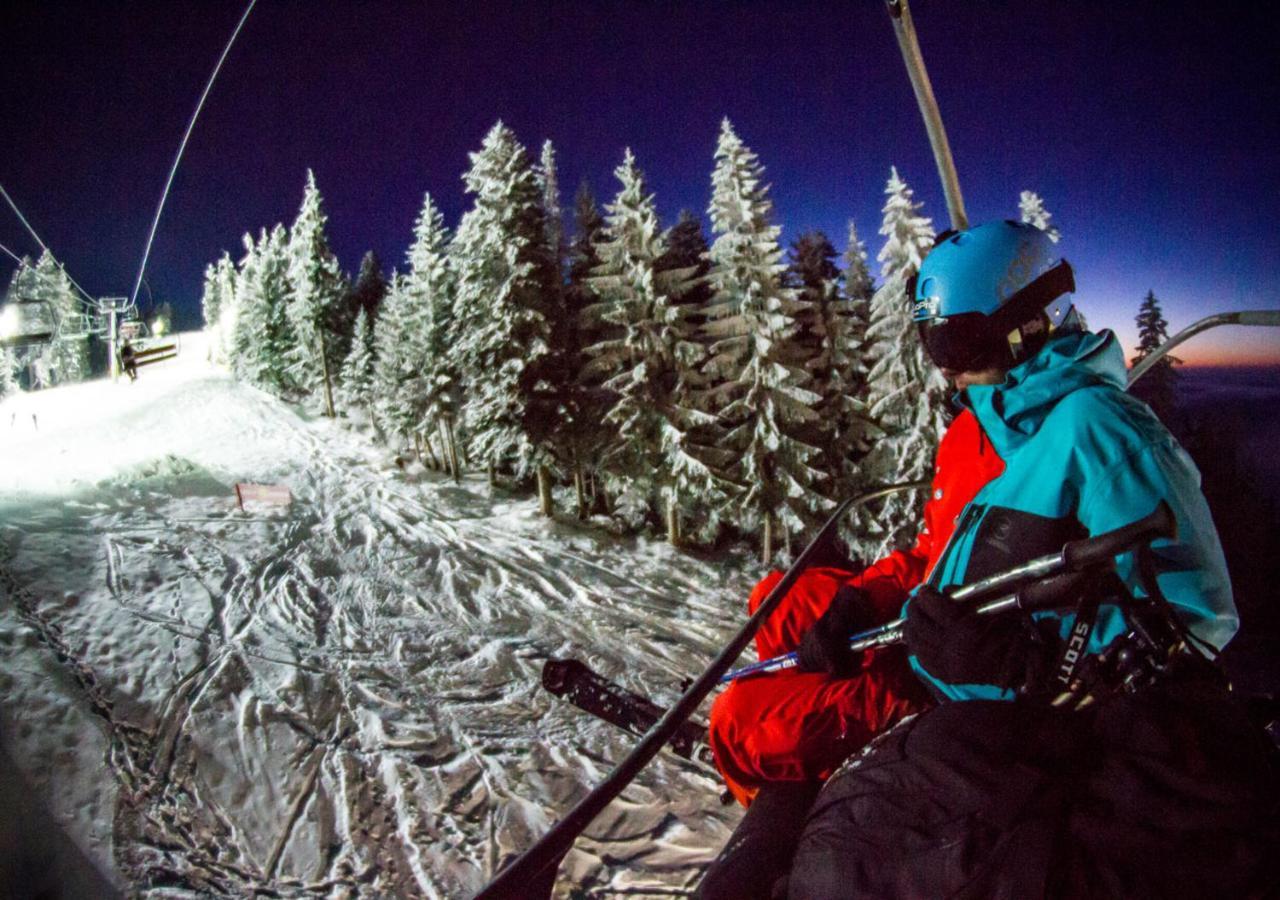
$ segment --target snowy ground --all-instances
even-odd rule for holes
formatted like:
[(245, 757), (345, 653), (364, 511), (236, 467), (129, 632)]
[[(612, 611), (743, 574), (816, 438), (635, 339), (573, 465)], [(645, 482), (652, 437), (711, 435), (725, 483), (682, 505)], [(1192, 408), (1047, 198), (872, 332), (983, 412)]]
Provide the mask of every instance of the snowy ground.
[[(0, 403), (0, 690), (11, 748), (53, 812), (94, 859), (134, 892), (177, 897), (193, 891), (295, 895), (465, 897), (477, 891), (507, 856), (526, 847), (624, 756), (632, 740), (545, 694), (537, 685), (542, 661), (551, 655), (579, 655), (633, 687), (670, 702), (683, 676), (697, 673), (741, 620), (741, 605), (759, 566), (742, 557), (712, 565), (654, 542), (617, 539), (572, 521), (540, 519), (532, 498), (491, 490), (476, 476), (457, 486), (438, 475), (396, 468), (390, 452), (340, 425), (306, 416), (206, 365), (199, 335), (186, 335), (180, 359), (143, 370), (136, 384), (93, 382)], [(719, 806), (716, 780), (701, 766), (664, 755), (596, 821), (562, 868), (559, 895), (686, 894), (739, 817), (736, 808)], [(231, 492), (236, 481), (286, 483), (296, 499), (287, 511), (238, 511)]]

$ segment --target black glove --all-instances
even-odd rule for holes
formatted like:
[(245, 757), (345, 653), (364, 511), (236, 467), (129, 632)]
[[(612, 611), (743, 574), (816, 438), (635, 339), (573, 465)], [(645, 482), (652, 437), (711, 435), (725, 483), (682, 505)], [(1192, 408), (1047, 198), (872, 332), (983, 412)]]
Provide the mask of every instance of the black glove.
[(926, 585), (914, 594), (907, 607), (904, 638), (908, 648), (927, 672), (942, 681), (953, 684), (992, 684), (1005, 688), (1022, 688), (1031, 675), (1038, 675), (1046, 655), (1043, 643), (1029, 616), (1017, 614), (978, 615), (974, 606), (951, 598)]
[(873, 613), (865, 593), (861, 589), (845, 584), (837, 591), (828, 608), (804, 635), (797, 650), (798, 667), (803, 671), (817, 672), (821, 671), (840, 676), (851, 675), (855, 667), (855, 656), (849, 648), (849, 636), (874, 624)]

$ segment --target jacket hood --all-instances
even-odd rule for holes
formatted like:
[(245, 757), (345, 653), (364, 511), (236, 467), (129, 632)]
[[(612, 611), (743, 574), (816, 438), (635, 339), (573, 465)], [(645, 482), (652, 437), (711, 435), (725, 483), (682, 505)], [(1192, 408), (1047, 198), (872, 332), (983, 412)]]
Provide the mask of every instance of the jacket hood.
[(1126, 386), (1126, 372), (1123, 350), (1116, 335), (1108, 329), (1098, 333), (1075, 332), (1051, 338), (1037, 355), (1010, 370), (1000, 385), (971, 385), (959, 394), (957, 402), (973, 411), (999, 455), (1005, 458), (1036, 434), (1046, 417), (1061, 398), (1081, 388), (1092, 386), (1106, 386), (1122, 389)]

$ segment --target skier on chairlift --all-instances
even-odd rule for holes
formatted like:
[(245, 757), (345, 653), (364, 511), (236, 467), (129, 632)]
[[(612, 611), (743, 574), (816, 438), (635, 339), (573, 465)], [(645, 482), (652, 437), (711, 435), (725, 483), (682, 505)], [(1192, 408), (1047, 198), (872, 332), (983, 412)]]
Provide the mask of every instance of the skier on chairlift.
[[(1124, 354), (1115, 334), (1084, 332), (1064, 296), (1075, 290), (1072, 271), (1045, 233), (1031, 225), (1000, 220), (940, 236), (907, 292), (926, 352), (957, 389), (958, 415), (939, 444), (931, 493), (918, 542), (858, 572), (834, 560), (806, 570), (756, 637), (761, 659), (798, 649), (800, 668), (734, 682), (714, 703), (710, 725), (717, 766), (748, 813), (699, 886), (702, 897), (978, 896), (1168, 895), (1184, 885), (1255, 886), (1268, 864), (1258, 850), (1275, 837), (1276, 782), (1265, 740), (1203, 670), (1142, 693), (1102, 699), (1088, 713), (1054, 709), (1047, 701), (1068, 646), (1093, 661), (1128, 632), (1119, 595), (1149, 596), (1135, 553), (1122, 555), (1110, 580), (1098, 578), (1073, 611), (979, 616), (943, 593), (1135, 520), (1165, 501), (1176, 515), (1178, 538), (1155, 544), (1147, 571), (1193, 643), (1213, 654), (1234, 635), (1238, 623), (1221, 547), (1192, 461), (1146, 406), (1125, 392)], [(905, 646), (854, 655), (847, 646), (850, 633), (898, 617), (905, 599)], [(1199, 834), (1199, 845), (1169, 862), (1152, 843)], [(780, 578), (773, 572), (752, 593), (753, 609)], [(840, 763), (887, 730), (863, 760)], [(1146, 796), (1153, 783), (1163, 792), (1158, 802)]]
[(137, 375), (137, 369), (136, 352), (128, 338), (126, 338), (120, 350), (120, 358), (124, 372), (127, 374), (131, 382), (136, 381)]

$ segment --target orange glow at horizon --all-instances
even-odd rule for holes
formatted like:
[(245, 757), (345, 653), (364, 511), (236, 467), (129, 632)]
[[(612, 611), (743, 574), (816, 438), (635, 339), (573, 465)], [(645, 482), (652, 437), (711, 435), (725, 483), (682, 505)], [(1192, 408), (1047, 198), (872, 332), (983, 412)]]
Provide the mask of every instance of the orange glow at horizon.
[[(1172, 353), (1186, 367), (1237, 367), (1280, 366), (1280, 344), (1274, 343), (1266, 347), (1266, 342), (1252, 341), (1205, 341), (1197, 346), (1195, 337), (1173, 349)], [(1132, 360), (1136, 353), (1135, 347), (1126, 340), (1126, 361)]]

